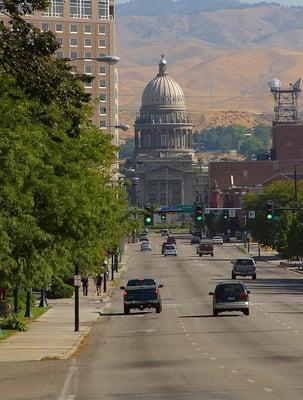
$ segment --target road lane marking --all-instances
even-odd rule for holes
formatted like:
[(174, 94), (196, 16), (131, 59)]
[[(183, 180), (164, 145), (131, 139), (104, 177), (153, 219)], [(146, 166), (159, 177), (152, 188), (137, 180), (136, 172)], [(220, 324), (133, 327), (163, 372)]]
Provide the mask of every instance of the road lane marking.
[(75, 390), (75, 381), (74, 377), (77, 372), (78, 368), (76, 364), (76, 360), (72, 358), (71, 362), (71, 366), (69, 368), (68, 374), (67, 374), (63, 388), (61, 393), (57, 400), (71, 400), (75, 398), (75, 394), (73, 393)]
[(206, 356), (209, 354), (205, 352), (205, 353), (202, 354)]
[(264, 387), (264, 391), (268, 393), (274, 392), (273, 391), (273, 389), (266, 387)]
[(199, 347), (197, 350), (201, 351), (202, 349)]
[(292, 329), (292, 327), (290, 326), (286, 327), (289, 329)]
[(252, 379), (248, 379), (246, 380), (250, 383), (254, 383), (256, 382)]
[(299, 333), (299, 331), (298, 330), (294, 330), (294, 333)]
[(220, 365), (220, 368), (224, 369), (226, 367), (224, 365)]
[(194, 342), (192, 342), (193, 345), (198, 345)]
[(236, 374), (238, 372), (235, 370), (231, 370), (232, 373)]
[(211, 357), (211, 360), (216, 360), (216, 357)]

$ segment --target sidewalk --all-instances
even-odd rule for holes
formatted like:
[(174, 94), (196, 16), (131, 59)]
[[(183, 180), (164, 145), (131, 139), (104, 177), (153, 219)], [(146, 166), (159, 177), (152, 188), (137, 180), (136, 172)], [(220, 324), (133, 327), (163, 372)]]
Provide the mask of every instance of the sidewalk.
[[(36, 320), (31, 322), (28, 332), (18, 332), (7, 339), (0, 342), (0, 363), (4, 362), (27, 361), (48, 359), (52, 358), (59, 359), (65, 359), (71, 357), (77, 350), (82, 341), (83, 341), (90, 331), (93, 323), (100, 315), (109, 302), (112, 291), (122, 270), (115, 277), (115, 281), (107, 281), (107, 293), (102, 293), (99, 297), (95, 293), (95, 289), (92, 281), (89, 285), (89, 294), (86, 298), (82, 296), (82, 287), (80, 293), (80, 332), (74, 332), (74, 298), (68, 299), (48, 300), (48, 303), (52, 308)], [(127, 263), (127, 258), (124, 262)]]

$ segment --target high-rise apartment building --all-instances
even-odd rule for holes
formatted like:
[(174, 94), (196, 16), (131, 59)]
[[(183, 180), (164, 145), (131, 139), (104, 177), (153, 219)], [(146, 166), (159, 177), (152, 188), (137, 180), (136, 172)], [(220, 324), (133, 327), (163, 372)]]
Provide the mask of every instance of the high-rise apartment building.
[[(101, 128), (117, 125), (118, 121), (118, 105), (117, 72), (115, 67), (92, 59), (97, 57), (115, 54), (115, 7), (114, 0), (51, 0), (50, 7), (43, 12), (36, 13), (27, 18), (33, 25), (42, 30), (50, 30), (54, 32), (61, 47), (56, 53), (57, 58), (70, 58), (71, 60), (80, 58), (83, 60), (75, 61), (79, 72), (94, 76), (93, 80), (90, 84), (86, 84), (86, 91), (90, 93), (96, 105), (96, 109), (93, 119), (94, 124)], [(113, 134), (115, 133), (113, 129), (106, 129)]]

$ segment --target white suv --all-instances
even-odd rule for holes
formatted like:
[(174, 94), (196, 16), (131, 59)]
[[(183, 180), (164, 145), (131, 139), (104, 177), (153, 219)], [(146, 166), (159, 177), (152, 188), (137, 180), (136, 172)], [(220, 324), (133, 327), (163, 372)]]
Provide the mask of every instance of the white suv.
[(230, 262), (233, 263), (232, 275), (232, 279), (236, 279), (237, 276), (251, 276), (253, 280), (256, 280), (256, 263), (253, 258), (247, 257), (241, 257), (237, 258), (233, 261)]

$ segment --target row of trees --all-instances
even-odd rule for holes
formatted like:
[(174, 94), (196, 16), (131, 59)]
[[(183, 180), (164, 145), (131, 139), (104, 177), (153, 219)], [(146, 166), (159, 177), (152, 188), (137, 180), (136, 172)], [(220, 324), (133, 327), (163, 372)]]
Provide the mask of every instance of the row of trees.
[(269, 150), (271, 146), (271, 136), (270, 127), (266, 125), (260, 124), (252, 128), (247, 128), (240, 125), (232, 125), (225, 127), (221, 126), (217, 127), (207, 128), (198, 133), (194, 133), (193, 137), (195, 146), (197, 150), (202, 149), (209, 151), (219, 151), (224, 152), (234, 150), (248, 159)]
[(91, 123), (92, 103), (90, 96), (85, 92), (83, 82), (90, 78), (80, 74), (64, 60), (56, 60), (54, 55), (59, 46), (52, 32), (42, 32), (25, 21), (25, 15), (45, 9), (50, 3), (46, 0), (34, 0), (26, 2), (19, 0), (4, 0), (4, 8), (9, 20), (8, 24), (0, 23), (0, 245), (0, 287), (47, 287), (52, 281), (72, 276), (75, 262), (79, 264), (82, 273), (87, 274), (97, 270), (108, 253), (117, 250), (123, 236), (133, 229), (137, 223), (129, 211), (123, 188), (112, 184), (112, 168), (116, 150), (111, 143), (112, 138), (102, 132)]
[[(294, 182), (290, 180), (276, 182), (266, 187), (262, 194), (251, 193), (245, 196), (244, 203), (244, 208), (247, 213), (250, 209), (256, 212), (256, 219), (247, 219), (247, 228), (252, 234), (254, 238), (264, 245), (268, 245), (273, 247), (279, 251), (282, 255), (289, 259), (303, 259), (303, 253), (302, 239), (303, 235), (303, 213), (301, 209), (303, 209), (303, 180), (299, 181), (297, 187), (297, 210), (286, 210), (296, 208), (294, 193)], [(272, 220), (267, 220), (266, 215), (266, 205), (268, 200), (274, 201), (274, 215)]]

